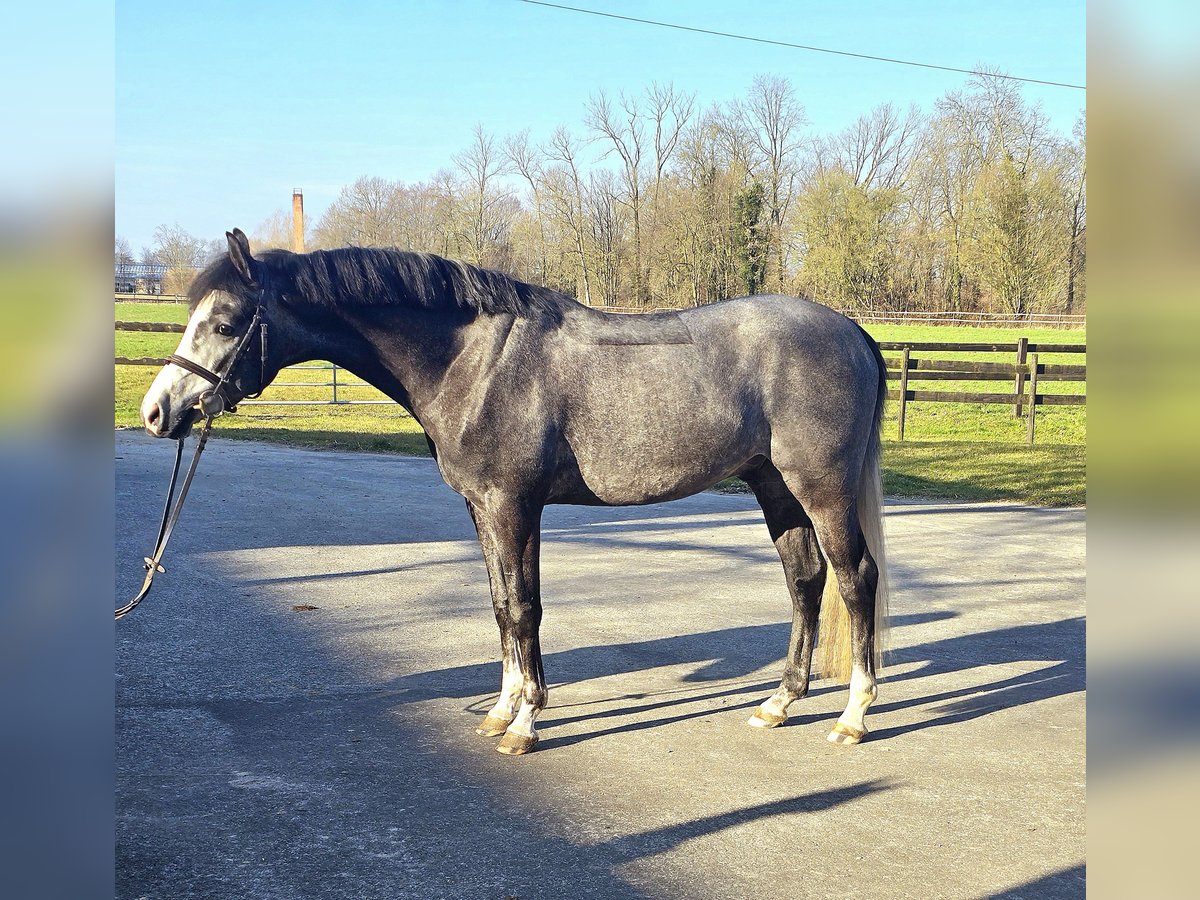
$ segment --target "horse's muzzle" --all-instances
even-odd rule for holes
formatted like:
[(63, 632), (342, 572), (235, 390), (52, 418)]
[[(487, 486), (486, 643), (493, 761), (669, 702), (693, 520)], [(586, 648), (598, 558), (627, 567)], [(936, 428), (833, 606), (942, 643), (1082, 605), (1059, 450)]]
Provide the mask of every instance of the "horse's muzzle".
[(194, 407), (187, 409), (173, 422), (170, 400), (144, 402), (141, 409), (141, 417), (145, 431), (150, 435), (157, 438), (179, 439), (187, 434), (200, 416), (200, 410)]

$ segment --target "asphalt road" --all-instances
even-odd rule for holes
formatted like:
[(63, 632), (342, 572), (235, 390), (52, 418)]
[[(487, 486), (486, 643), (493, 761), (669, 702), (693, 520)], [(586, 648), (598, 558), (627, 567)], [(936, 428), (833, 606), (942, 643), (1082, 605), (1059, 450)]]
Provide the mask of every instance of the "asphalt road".
[[(432, 460), (297, 450), (213, 439), (153, 594), (117, 628), (117, 884), (119, 897), (434, 898), (1081, 897), (1084, 883), (1084, 512), (982, 504), (892, 503), (886, 509), (893, 593), (892, 659), (867, 722), (873, 733), (858, 747), (832, 746), (823, 738), (847, 699), (843, 690), (818, 681), (784, 727), (767, 732), (744, 722), (779, 679), (790, 613), (780, 567), (753, 497), (706, 494), (669, 504), (620, 509), (556, 507), (546, 511), (543, 548), (544, 649), (551, 704), (539, 720), (540, 748), (527, 757), (505, 757), (472, 731), (499, 688), (498, 642), (481, 559), (462, 500), (442, 484)], [(118, 598), (132, 595), (153, 537), (172, 450), (138, 433), (116, 437)]]

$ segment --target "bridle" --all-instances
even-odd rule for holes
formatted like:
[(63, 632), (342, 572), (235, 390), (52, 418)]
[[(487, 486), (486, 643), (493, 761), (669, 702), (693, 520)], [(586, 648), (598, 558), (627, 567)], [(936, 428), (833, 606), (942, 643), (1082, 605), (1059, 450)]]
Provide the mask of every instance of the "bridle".
[(179, 495), (172, 507), (172, 502), (187, 434), (177, 439), (176, 455), (153, 555), (144, 558), (145, 577), (141, 589), (128, 603), (115, 611), (115, 619), (119, 620), (138, 606), (150, 592), (155, 574), (166, 571), (160, 561), (179, 517), (214, 420), (226, 412), (236, 412), (236, 405), (226, 390), (233, 373), (246, 355), (257, 332), (260, 345), (260, 379), (258, 391), (244, 396), (250, 398), (259, 396), (267, 385), (267, 324), (264, 305), (266, 289), (264, 284), (259, 290), (255, 312), (223, 373), (219, 375), (195, 362), (177, 354), (171, 354), (166, 360), (208, 381), (213, 387), (200, 395), (194, 408), (199, 408), (205, 419), (198, 439), (194, 457), (185, 476)]
[(209, 420), (217, 418), (225, 412), (236, 412), (236, 405), (225, 391), (229, 378), (246, 353), (256, 330), (260, 341), (260, 387), (256, 393), (244, 395), (248, 398), (258, 397), (266, 386), (267, 344), (268, 327), (264, 317), (263, 296), (266, 291), (261, 291), (254, 315), (224, 373), (219, 376), (198, 363), (177, 354), (167, 356), (167, 362), (174, 364), (210, 382), (214, 387), (202, 393), (196, 404)]

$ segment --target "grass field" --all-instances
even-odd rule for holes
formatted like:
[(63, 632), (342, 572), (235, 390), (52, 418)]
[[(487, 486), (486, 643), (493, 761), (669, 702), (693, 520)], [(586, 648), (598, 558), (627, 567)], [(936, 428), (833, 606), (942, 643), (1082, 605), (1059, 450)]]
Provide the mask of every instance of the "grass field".
[[(888, 496), (970, 500), (1010, 500), (1049, 506), (1076, 505), (1085, 503), (1086, 407), (1039, 407), (1036, 447), (1025, 445), (1026, 423), (1013, 417), (1011, 408), (998, 405), (909, 402), (904, 443), (896, 442), (895, 403), (885, 420), (884, 487)], [(419, 426), (396, 405), (378, 406), (243, 406), (236, 416), (225, 416), (216, 428), (225, 437), (279, 442), (302, 447), (428, 455), (428, 448)], [(1033, 341), (1060, 343), (1085, 342), (1084, 330), (872, 325), (866, 329), (880, 341), (985, 341), (1012, 342), (1022, 335)], [(115, 423), (119, 427), (138, 427), (138, 405), (156, 370), (150, 367), (117, 366)], [(262, 399), (329, 399), (329, 370), (288, 370), (279, 380), (306, 383), (305, 387), (272, 387)], [(128, 357), (163, 357), (175, 350), (179, 336), (170, 334), (116, 332), (116, 355)], [(182, 305), (121, 303), (116, 306), (118, 320), (185, 322), (187, 309)], [(918, 385), (926, 389), (1004, 392), (1006, 382), (946, 382)], [(371, 387), (339, 387), (339, 397), (364, 400), (383, 397)], [(1039, 385), (1039, 392), (1081, 392), (1084, 385), (1049, 382)], [(1042, 362), (1085, 363), (1085, 354), (1044, 354)], [(1006, 360), (998, 355), (937, 352), (939, 358)], [(340, 372), (339, 382), (350, 377)]]

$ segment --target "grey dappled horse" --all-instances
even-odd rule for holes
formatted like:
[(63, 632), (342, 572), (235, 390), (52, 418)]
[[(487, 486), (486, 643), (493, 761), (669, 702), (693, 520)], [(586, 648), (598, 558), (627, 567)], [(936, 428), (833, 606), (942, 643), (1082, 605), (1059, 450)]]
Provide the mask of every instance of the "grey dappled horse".
[(185, 365), (170, 363), (157, 375), (140, 408), (145, 428), (156, 437), (179, 437), (199, 418), (198, 404), (210, 385), (195, 369), (221, 373), (233, 365), (223, 389), (228, 405), (262, 389), (287, 365), (325, 359), (353, 372), (403, 405), (421, 425), (446, 484), (465, 497), (486, 561), (504, 663), (500, 697), (477, 731), (501, 738), (500, 752), (522, 754), (536, 745), (535, 720), (548, 701), (538, 637), (542, 612), (539, 572), (540, 518), (547, 504), (628, 505), (664, 501), (695, 494), (734, 474), (752, 486), (781, 559), (793, 603), (793, 625), (781, 685), (749, 721), (768, 728), (785, 722), (790, 703), (806, 695), (823, 594), (830, 596), (820, 628), (825, 674), (850, 675), (850, 701), (828, 737), (836, 743), (857, 743), (865, 735), (864, 714), (877, 695), (875, 671), (886, 603), (879, 487), (879, 426), (886, 389), (884, 364), (874, 341), (857, 324), (819, 304), (782, 296), (745, 297), (687, 311), (637, 315), (605, 314), (556, 292), (436, 256), (394, 250), (349, 248), (299, 255), (274, 249), (254, 258), (244, 233), (227, 233), (229, 253), (200, 272), (190, 290), (191, 311), (178, 352)]

